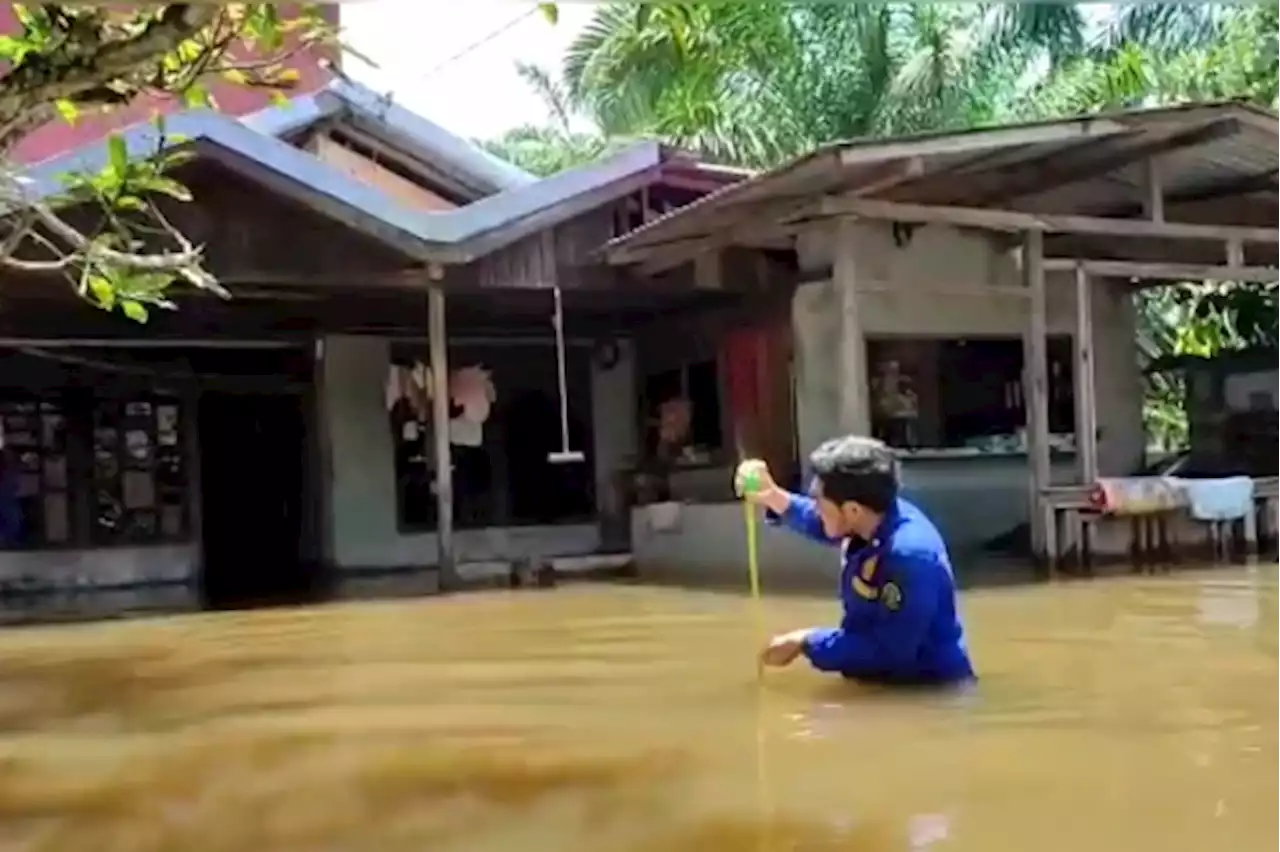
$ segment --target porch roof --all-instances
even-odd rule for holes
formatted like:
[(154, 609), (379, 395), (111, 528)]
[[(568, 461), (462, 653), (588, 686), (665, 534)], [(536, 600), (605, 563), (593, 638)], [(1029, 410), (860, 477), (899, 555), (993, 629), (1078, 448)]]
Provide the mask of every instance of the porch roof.
[[(780, 168), (726, 188), (608, 243), (610, 261), (624, 264), (644, 260), (667, 268), (708, 250), (734, 244), (763, 247), (786, 246), (799, 230), (817, 220), (845, 215), (894, 220), (893, 210), (915, 206), (916, 222), (928, 222), (926, 206), (962, 208), (975, 214), (965, 225), (993, 230), (1018, 230), (1010, 223), (981, 225), (982, 212), (1000, 210), (1028, 214), (1019, 221), (1033, 225), (1036, 214), (1072, 214), (1124, 218), (1140, 216), (1148, 196), (1149, 162), (1158, 162), (1165, 209), (1171, 223), (1231, 223), (1273, 229), (1277, 221), (1277, 115), (1237, 101), (1129, 111), (951, 133), (833, 143)], [(1061, 248), (1076, 256), (1124, 258), (1103, 233), (1084, 239), (1055, 236), (1049, 253)], [(1251, 247), (1251, 262), (1274, 263), (1273, 246)], [(891, 202), (876, 214), (874, 202)]]
[[(187, 111), (167, 118), (164, 140), (150, 123), (137, 124), (121, 134), (131, 157), (153, 156), (158, 147), (193, 146), (200, 156), (218, 162), (276, 192), (399, 251), (413, 261), (463, 265), (650, 183), (664, 164), (689, 159), (652, 141), (640, 142), (607, 159), (539, 180), (364, 88), (340, 80), (317, 94), (300, 97), (241, 120), (209, 110)], [(441, 163), (488, 195), (451, 211), (429, 212), (414, 209), (381, 190), (361, 182), (287, 140), (328, 117), (352, 121), (438, 167)], [(102, 170), (108, 160), (107, 144), (102, 140), (39, 164), (28, 171), (27, 197), (33, 200), (54, 199), (62, 190), (60, 176), (69, 172)], [(737, 174), (714, 175), (719, 183), (738, 178)]]

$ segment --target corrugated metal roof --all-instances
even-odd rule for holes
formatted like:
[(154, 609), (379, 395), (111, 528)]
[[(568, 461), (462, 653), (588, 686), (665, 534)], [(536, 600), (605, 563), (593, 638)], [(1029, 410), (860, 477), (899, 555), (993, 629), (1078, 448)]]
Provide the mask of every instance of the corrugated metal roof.
[[(1070, 154), (1091, 148), (1100, 158), (1149, 145), (1164, 136), (1233, 119), (1239, 123), (1236, 131), (1163, 157), (1166, 193), (1190, 191), (1248, 176), (1276, 172), (1278, 119), (1274, 113), (1235, 101), (1130, 111), (1016, 125), (885, 139), (868, 139), (828, 144), (778, 169), (758, 175), (707, 196), (608, 243), (612, 252), (690, 241), (715, 234), (750, 213), (752, 206), (766, 201), (783, 203), (850, 191), (873, 198), (902, 200), (903, 193), (913, 200), (945, 194), (963, 178), (1011, 181), (1015, 176), (1026, 184)], [(1082, 204), (1129, 204), (1141, 178), (1121, 170), (1037, 193), (1041, 202), (1068, 202), (1053, 209), (1068, 213)], [(922, 166), (916, 176), (894, 182), (891, 188), (881, 188), (889, 166), (914, 160)], [(945, 203), (981, 207), (969, 199), (952, 198)]]
[[(188, 111), (167, 118), (164, 141), (151, 123), (136, 124), (121, 134), (131, 158), (153, 156), (159, 146), (194, 145), (203, 156), (222, 161), (284, 194), (424, 262), (465, 263), (518, 240), (534, 230), (551, 227), (581, 212), (581, 205), (607, 203), (597, 198), (611, 187), (628, 187), (662, 165), (667, 154), (657, 142), (640, 142), (603, 161), (537, 180), (516, 169), (493, 167), (489, 155), (477, 156), (479, 149), (398, 107), (375, 108), (367, 99), (373, 94), (342, 82), (321, 93), (257, 114), (244, 121), (209, 110)], [(429, 213), (410, 207), (282, 139), (344, 109), (357, 109), (370, 121), (383, 122), (385, 133), (404, 135), (437, 165), (444, 160), (503, 184), (499, 192), (453, 210)], [(57, 196), (62, 190), (61, 177), (70, 172), (100, 172), (109, 158), (105, 140), (61, 155), (25, 172), (25, 197), (36, 201)]]
[(244, 124), (266, 135), (283, 138), (302, 131), (327, 118), (344, 117), (371, 128), (374, 135), (394, 148), (452, 174), (464, 183), (474, 185), (481, 196), (537, 182), (535, 176), (497, 157), (429, 120), (398, 105), (394, 100), (347, 80), (337, 79), (321, 90), (241, 118)]

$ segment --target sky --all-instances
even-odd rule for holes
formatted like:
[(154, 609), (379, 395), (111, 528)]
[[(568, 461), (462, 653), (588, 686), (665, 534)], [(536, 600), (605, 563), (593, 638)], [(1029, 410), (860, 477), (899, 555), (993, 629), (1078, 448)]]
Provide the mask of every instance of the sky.
[(397, 103), (466, 138), (492, 138), (519, 124), (541, 124), (549, 117), (541, 99), (516, 75), (515, 62), (522, 61), (558, 70), (561, 52), (589, 20), (593, 6), (583, 3), (559, 3), (559, 21), (553, 25), (537, 10), (536, 3), (495, 0), (436, 1), (422, 0), (366, 0), (341, 7), (341, 24), (346, 42), (377, 65), (374, 69), (352, 56), (344, 60), (344, 72), (378, 92), (393, 92)]

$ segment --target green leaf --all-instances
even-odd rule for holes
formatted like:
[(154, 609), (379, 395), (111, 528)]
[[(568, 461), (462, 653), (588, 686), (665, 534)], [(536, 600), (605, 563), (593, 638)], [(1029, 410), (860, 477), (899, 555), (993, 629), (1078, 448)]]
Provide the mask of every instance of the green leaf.
[(208, 90), (202, 85), (198, 83), (194, 83), (181, 94), (185, 105), (189, 108), (211, 108), (213, 104), (213, 100)]
[(176, 150), (169, 153), (165, 154), (161, 160), (161, 167), (164, 169), (170, 169), (191, 161), (197, 159), (197, 154), (191, 150)]
[(144, 190), (163, 194), (183, 202), (190, 202), (193, 198), (192, 194), (189, 189), (179, 182), (167, 177), (158, 176), (134, 182), (136, 187)]
[(118, 179), (122, 179), (127, 175), (129, 167), (129, 160), (127, 146), (122, 136), (113, 133), (108, 139), (108, 148), (110, 168)]
[(59, 99), (55, 102), (55, 106), (62, 119), (69, 124), (74, 125), (77, 121), (80, 115), (80, 111), (77, 105), (73, 102), (67, 99)]
[(123, 195), (115, 200), (115, 208), (122, 210), (146, 211), (147, 207), (143, 200), (133, 195)]
[(546, 21), (553, 25), (558, 24), (559, 16), (558, 4), (554, 3), (538, 3), (538, 9)]
[(0, 59), (7, 60), (17, 63), (21, 62), (30, 48), (26, 41), (14, 38), (10, 36), (0, 36)]
[(149, 318), (149, 312), (145, 305), (136, 301), (128, 300), (122, 302), (121, 308), (126, 317), (138, 323), (146, 323)]
[(243, 86), (249, 84), (249, 78), (242, 70), (236, 69), (229, 69), (221, 73), (223, 78), (234, 85), (238, 85)]
[(269, 98), (273, 106), (286, 106), (289, 102), (289, 98), (282, 92), (278, 90), (271, 90), (269, 94)]
[(100, 307), (105, 310), (111, 310), (115, 303), (116, 297), (115, 288), (107, 278), (99, 275), (89, 275), (88, 280), (88, 289), (93, 298)]

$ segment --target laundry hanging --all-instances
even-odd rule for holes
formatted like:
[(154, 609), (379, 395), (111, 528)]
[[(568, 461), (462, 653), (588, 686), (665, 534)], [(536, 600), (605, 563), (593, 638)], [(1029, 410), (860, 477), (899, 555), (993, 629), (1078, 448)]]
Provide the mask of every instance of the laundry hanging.
[(388, 412), (392, 411), (400, 401), (406, 401), (418, 422), (430, 422), (430, 400), (432, 396), (429, 370), (422, 363), (418, 362), (408, 366), (392, 364), (389, 370), (385, 390), (385, 404)]
[[(449, 431), (451, 443), (461, 446), (478, 447), (483, 444), (483, 425), (489, 417), (497, 398), (491, 372), (479, 364), (455, 369), (449, 377), (450, 422)], [(408, 365), (392, 365), (389, 371), (385, 391), (385, 403), (388, 411), (393, 411), (398, 404), (405, 402), (417, 424), (424, 425), (432, 422), (431, 400), (434, 396), (431, 370), (427, 364), (418, 361)]]
[(457, 417), (451, 418), (449, 430), (451, 443), (459, 446), (478, 447), (483, 446), (483, 425), (488, 418), (493, 404), (496, 400), (496, 390), (491, 378), (491, 372), (480, 366), (460, 368), (451, 375), (449, 390), (451, 403), (461, 409)]

